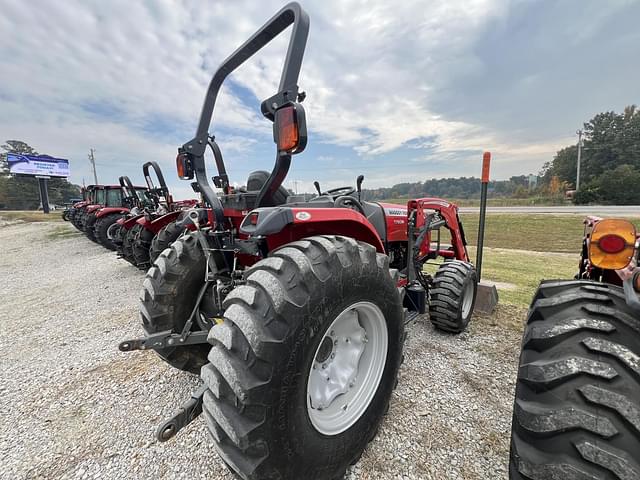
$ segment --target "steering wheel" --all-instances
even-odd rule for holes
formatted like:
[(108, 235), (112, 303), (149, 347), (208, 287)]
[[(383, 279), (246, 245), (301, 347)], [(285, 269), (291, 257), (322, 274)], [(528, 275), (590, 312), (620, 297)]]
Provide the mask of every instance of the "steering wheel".
[(335, 197), (351, 195), (356, 192), (356, 189), (350, 186), (345, 186), (347, 187), (341, 187), (330, 189), (325, 192), (325, 194), (330, 195)]

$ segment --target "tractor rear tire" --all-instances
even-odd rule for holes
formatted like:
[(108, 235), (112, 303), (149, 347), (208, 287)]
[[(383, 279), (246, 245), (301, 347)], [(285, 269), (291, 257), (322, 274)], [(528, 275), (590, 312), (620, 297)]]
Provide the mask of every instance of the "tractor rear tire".
[(430, 293), (429, 311), (431, 323), (438, 329), (454, 333), (459, 333), (465, 330), (469, 323), (473, 313), (477, 291), (477, 275), (473, 266), (469, 263), (457, 260), (444, 262), (439, 268), (435, 275)]
[(85, 210), (83, 209), (79, 211), (75, 213), (75, 215), (72, 222), (75, 227), (82, 232), (83, 230), (83, 219), (85, 214)]
[(152, 241), (155, 236), (155, 233), (143, 227), (135, 234), (131, 247), (136, 266), (141, 269), (147, 270), (151, 264), (150, 259), (150, 253), (149, 251)]
[(124, 215), (117, 213), (113, 213), (104, 216), (96, 220), (94, 227), (94, 233), (97, 240), (101, 245), (110, 250), (116, 250), (116, 246), (113, 241), (108, 235), (109, 228), (117, 222)]
[(153, 239), (149, 251), (150, 259), (153, 264), (163, 251), (171, 246), (173, 242), (177, 240), (186, 230), (184, 226), (178, 224), (174, 221), (163, 227)]
[(94, 229), (96, 220), (96, 213), (92, 213), (87, 215), (84, 224), (84, 233), (90, 240), (94, 242), (99, 243), (95, 235)]
[(597, 282), (574, 281), (545, 281), (541, 283), (530, 308), (522, 343), (513, 413), (510, 458), (510, 479), (635, 479), (640, 478), (640, 316), (626, 304), (622, 288)]
[[(230, 468), (244, 480), (275, 478), (282, 480), (331, 480), (342, 478), (347, 468), (358, 460), (366, 446), (375, 436), (388, 407), (401, 362), (404, 336), (403, 308), (396, 285), (390, 274), (388, 257), (377, 253), (371, 245), (340, 236), (316, 236), (285, 245), (247, 270), (244, 276), (246, 283), (233, 289), (224, 301), (225, 320), (211, 329), (209, 339), (212, 347), (201, 375), (207, 389), (203, 399), (203, 414), (219, 454)], [(349, 377), (332, 376), (333, 367), (342, 357), (341, 349), (362, 348)], [(337, 397), (316, 396), (326, 393), (322, 385), (345, 387)], [(317, 374), (327, 374), (328, 383), (317, 382)], [(345, 326), (356, 329), (354, 335), (343, 334)]]
[[(146, 275), (140, 296), (140, 314), (144, 329), (147, 335), (169, 330), (177, 333), (181, 332), (194, 307), (199, 291), (204, 283), (206, 259), (196, 237), (192, 235), (185, 235), (159, 256)], [(175, 368), (195, 374), (199, 373), (202, 366), (206, 363), (210, 345), (202, 344), (156, 350), (160, 357)], [(198, 328), (195, 322), (194, 328)]]
[(143, 227), (139, 224), (136, 223), (133, 227), (128, 230), (121, 229), (123, 239), (121, 249), (121, 257), (130, 263), (135, 266), (137, 266), (133, 251), (133, 246), (136, 238), (139, 232)]

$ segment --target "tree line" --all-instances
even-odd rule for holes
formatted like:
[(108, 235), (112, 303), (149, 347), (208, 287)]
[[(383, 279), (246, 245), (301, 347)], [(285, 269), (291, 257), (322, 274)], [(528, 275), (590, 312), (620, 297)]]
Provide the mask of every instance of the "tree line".
[[(8, 140), (0, 147), (3, 151), (0, 155), (0, 209), (21, 210), (34, 210), (40, 207), (40, 201), (38, 181), (35, 177), (9, 175), (9, 171), (6, 154), (10, 152), (31, 155), (40, 155), (37, 151), (25, 142), (17, 140)], [(48, 182), (49, 203), (61, 205), (73, 199), (81, 196), (80, 186), (72, 184), (65, 179), (51, 177)]]

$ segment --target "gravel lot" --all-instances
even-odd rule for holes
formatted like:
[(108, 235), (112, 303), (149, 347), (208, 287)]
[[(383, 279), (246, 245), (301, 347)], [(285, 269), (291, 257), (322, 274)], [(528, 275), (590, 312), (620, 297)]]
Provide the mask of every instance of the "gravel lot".
[[(170, 442), (159, 445), (154, 439), (154, 428), (186, 399), (199, 383), (198, 378), (172, 369), (150, 352), (119, 353), (118, 342), (142, 334), (137, 317), (137, 296), (144, 275), (110, 252), (71, 231), (69, 224), (34, 223), (0, 225), (0, 419), (1, 479), (109, 479), (184, 478), (233, 479), (217, 456), (200, 418)], [(468, 332), (456, 337), (438, 333), (424, 320), (410, 326), (406, 358), (391, 408), (379, 434), (347, 476), (348, 480), (383, 479), (506, 479), (510, 421), (519, 334), (501, 328), (493, 317), (477, 317)], [(524, 315), (524, 310), (500, 309), (499, 316)]]

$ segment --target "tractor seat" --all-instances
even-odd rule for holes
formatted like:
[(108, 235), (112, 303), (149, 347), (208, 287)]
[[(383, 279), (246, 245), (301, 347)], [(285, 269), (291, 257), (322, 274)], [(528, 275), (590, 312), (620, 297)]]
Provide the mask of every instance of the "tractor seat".
[[(225, 208), (240, 210), (249, 210), (256, 208), (256, 204), (260, 190), (269, 178), (270, 174), (266, 171), (255, 171), (249, 174), (246, 187), (246, 191), (242, 190), (232, 194), (222, 196), (221, 201)], [(290, 193), (281, 185), (274, 195), (275, 206), (281, 205), (287, 202)]]

